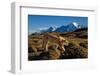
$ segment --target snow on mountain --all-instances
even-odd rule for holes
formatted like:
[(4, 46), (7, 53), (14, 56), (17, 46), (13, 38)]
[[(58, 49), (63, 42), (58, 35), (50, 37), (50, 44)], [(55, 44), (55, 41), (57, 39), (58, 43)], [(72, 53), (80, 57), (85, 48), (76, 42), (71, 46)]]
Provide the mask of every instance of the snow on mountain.
[(81, 28), (81, 27), (78, 23), (74, 22), (72, 23), (75, 27), (76, 25), (76, 28)]
[(40, 29), (41, 34), (42, 33), (49, 32), (71, 32), (81, 28), (81, 25), (76, 22), (72, 22), (72, 23), (65, 25), (64, 25), (57, 27), (49, 27), (47, 28), (46, 26), (46, 29)]
[(74, 22), (67, 25), (64, 25), (56, 29), (55, 32), (68, 32), (75, 31), (77, 29), (81, 28), (81, 27), (78, 23)]

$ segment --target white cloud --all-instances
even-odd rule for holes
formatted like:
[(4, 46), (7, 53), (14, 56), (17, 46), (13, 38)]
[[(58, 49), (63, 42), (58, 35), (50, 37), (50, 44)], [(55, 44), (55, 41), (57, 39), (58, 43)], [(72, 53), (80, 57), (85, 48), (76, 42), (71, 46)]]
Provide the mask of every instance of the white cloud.
[(38, 28), (38, 31), (43, 30), (45, 30), (49, 28), (47, 27), (41, 27), (43, 28)]

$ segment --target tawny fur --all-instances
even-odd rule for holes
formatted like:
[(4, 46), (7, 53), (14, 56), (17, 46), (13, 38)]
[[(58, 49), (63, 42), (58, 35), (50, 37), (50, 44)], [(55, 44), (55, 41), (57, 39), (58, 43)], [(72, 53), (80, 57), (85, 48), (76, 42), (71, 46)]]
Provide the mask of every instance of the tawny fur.
[(46, 52), (47, 50), (48, 52), (48, 47), (51, 42), (52, 45), (56, 45), (55, 49), (56, 48), (58, 48), (58, 47), (62, 50), (60, 51), (65, 51), (64, 45), (66, 45), (64, 44), (68, 45), (68, 41), (63, 37), (51, 34), (47, 34), (43, 36), (43, 42), (42, 46)]

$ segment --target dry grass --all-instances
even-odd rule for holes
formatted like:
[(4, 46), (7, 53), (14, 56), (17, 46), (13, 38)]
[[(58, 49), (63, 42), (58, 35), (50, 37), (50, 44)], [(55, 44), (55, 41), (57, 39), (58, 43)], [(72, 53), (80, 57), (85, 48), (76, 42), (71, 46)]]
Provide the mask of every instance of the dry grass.
[[(48, 52), (44, 52), (43, 48), (42, 47), (42, 40), (43, 34), (39, 35), (33, 35), (29, 36), (28, 45), (29, 49), (28, 50), (29, 53), (28, 58), (30, 60), (43, 60), (58, 59), (66, 59), (81, 58), (87, 58), (88, 56), (88, 43), (87, 34), (87, 30), (79, 31), (81, 30), (69, 33), (52, 33), (56, 35), (56, 34), (61, 36), (65, 38), (65, 39), (69, 41), (69, 45), (67, 47), (66, 45), (64, 46), (65, 50), (66, 51), (62, 54), (60, 49), (58, 48), (57, 50), (53, 49), (53, 46), (51, 46), (52, 42), (49, 47), (49, 51)], [(34, 51), (34, 49), (32, 49), (32, 45), (36, 50), (38, 51)]]

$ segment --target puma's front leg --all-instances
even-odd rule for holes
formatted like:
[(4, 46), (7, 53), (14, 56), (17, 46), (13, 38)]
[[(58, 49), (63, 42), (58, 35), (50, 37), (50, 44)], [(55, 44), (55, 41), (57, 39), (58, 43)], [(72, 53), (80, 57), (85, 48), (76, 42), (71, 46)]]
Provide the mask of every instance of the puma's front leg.
[(45, 50), (47, 53), (48, 49), (48, 41), (47, 39), (45, 46)]
[(53, 47), (53, 49), (57, 50), (59, 46), (57, 45), (59, 44), (54, 44)]
[(42, 45), (43, 47), (44, 52), (47, 51), (48, 51), (48, 40), (46, 40), (48, 39), (44, 40)]

